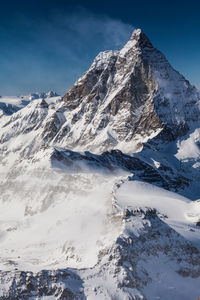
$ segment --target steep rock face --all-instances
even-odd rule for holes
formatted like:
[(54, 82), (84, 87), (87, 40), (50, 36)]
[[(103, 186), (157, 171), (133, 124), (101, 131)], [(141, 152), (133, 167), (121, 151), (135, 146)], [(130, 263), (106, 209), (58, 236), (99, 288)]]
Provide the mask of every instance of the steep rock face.
[[(126, 45), (119, 51), (108, 51), (102, 52), (97, 56), (89, 69), (64, 96), (62, 100), (48, 109), (48, 117), (44, 121), (44, 126), (37, 125), (41, 128), (40, 133), (44, 145), (51, 143), (56, 146), (78, 150), (87, 150), (101, 153), (108, 150), (117, 149), (131, 153), (141, 150), (142, 146), (146, 141), (158, 136), (161, 142), (173, 141), (190, 132), (191, 128), (197, 127), (200, 113), (200, 94), (185, 78), (172, 68), (163, 54), (155, 48), (141, 30), (135, 30)], [(30, 109), (24, 110), (24, 118), (31, 119), (30, 110), (34, 110), (34, 105), (30, 104)], [(11, 123), (15, 126), (17, 114), (2, 125), (6, 128)], [(21, 112), (17, 115), (21, 118)]]
[[(165, 128), (168, 132), (167, 136), (163, 135), (164, 139), (173, 136), (175, 139), (180, 133), (187, 132), (191, 122), (196, 122), (199, 118), (199, 105), (200, 97), (198, 92), (185, 78), (172, 68), (162, 53), (155, 49), (144, 33), (140, 30), (135, 30), (128, 42), (121, 51), (108, 51), (100, 53), (96, 58), (88, 71), (75, 83), (74, 87), (67, 92), (63, 98), (66, 110), (66, 118), (69, 131), (65, 139), (67, 145), (74, 148), (77, 144), (88, 149), (94, 150), (97, 145), (102, 150), (109, 149), (115, 147), (120, 149), (125, 142), (130, 150), (134, 151), (141, 145), (140, 143), (156, 135)], [(63, 138), (63, 136), (58, 136), (58, 140)]]

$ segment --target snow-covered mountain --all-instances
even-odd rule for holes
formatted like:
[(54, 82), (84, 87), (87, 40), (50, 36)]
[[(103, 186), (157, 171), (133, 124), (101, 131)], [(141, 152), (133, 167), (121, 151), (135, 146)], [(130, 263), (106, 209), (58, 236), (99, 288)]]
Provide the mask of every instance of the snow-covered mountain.
[(163, 54), (156, 49), (142, 31), (139, 29), (134, 31), (129, 41), (120, 51), (106, 51), (99, 54), (89, 69), (62, 98), (52, 92), (45, 94), (34, 93), (26, 97), (0, 99), (0, 181), (0, 207), (1, 211), (0, 228), (1, 243), (0, 248), (0, 296), (1, 300), (12, 299), (146, 299), (179, 300), (198, 299), (200, 282), (200, 186), (200, 92), (171, 66)]
[(155, 49), (145, 35), (141, 30), (135, 30), (130, 39), (121, 51), (107, 51), (99, 54), (95, 59), (90, 69), (75, 83), (74, 87), (67, 92), (63, 99), (65, 102), (67, 124), (69, 128), (69, 133), (65, 135), (64, 142), (68, 144), (72, 147), (80, 146), (90, 150), (96, 151), (97, 147), (101, 151), (114, 148), (121, 149), (126, 152), (134, 152), (141, 147), (141, 143), (158, 134), (161, 130), (167, 133), (166, 138), (171, 140), (188, 132), (188, 127), (195, 122), (199, 122), (200, 98), (200, 94), (185, 78), (172, 68), (162, 53)]
[(37, 99), (47, 99), (45, 100), (49, 103), (55, 103), (59, 101), (61, 97), (55, 92), (51, 91), (50, 91), (46, 93), (42, 92), (43, 93), (33, 93), (29, 95), (25, 96), (9, 96), (11, 97), (5, 96), (0, 96), (0, 118), (5, 115), (11, 115), (19, 110), (23, 108), (30, 103), (30, 101)]

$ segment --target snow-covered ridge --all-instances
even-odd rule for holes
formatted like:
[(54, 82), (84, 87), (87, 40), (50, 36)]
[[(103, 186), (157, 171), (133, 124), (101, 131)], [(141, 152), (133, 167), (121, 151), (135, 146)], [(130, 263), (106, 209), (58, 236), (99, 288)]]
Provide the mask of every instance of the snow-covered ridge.
[(59, 96), (56, 92), (52, 91), (50, 91), (46, 93), (44, 92), (36, 93), (32, 93), (28, 96), (29, 100), (39, 99), (41, 98), (45, 99), (46, 98), (59, 97)]
[[(141, 30), (135, 30), (127, 44), (119, 51), (108, 51), (102, 52), (95, 58), (94, 62), (90, 68), (63, 97), (66, 119), (66, 125), (69, 129), (65, 142), (71, 148), (78, 144), (86, 150), (99, 151), (103, 151), (120, 147), (124, 152), (128, 147), (132, 153), (137, 149), (141, 149), (141, 142), (151, 139), (154, 132), (158, 133), (167, 126), (169, 133), (173, 137), (184, 128), (185, 133), (194, 126), (196, 127), (199, 121), (200, 109), (200, 96), (199, 91), (171, 66), (165, 57), (161, 52), (154, 48), (149, 40)], [(123, 150), (121, 147), (122, 142), (125, 144)]]
[(23, 96), (24, 95), (18, 96), (0, 96), (0, 118), (3, 116), (7, 116), (11, 115), (19, 110), (23, 108), (27, 105), (32, 101), (36, 99), (46, 99), (47, 102), (50, 103), (54, 104), (58, 102), (61, 98), (56, 92), (50, 91), (46, 93), (42, 92), (43, 93), (33, 93), (29, 95)]
[(96, 57), (94, 60), (93, 64), (92, 64), (91, 68), (97, 68), (95, 69), (101, 68), (105, 68), (110, 60), (114, 58), (115, 58), (119, 51), (115, 50), (116, 51), (110, 50), (108, 51), (100, 52)]

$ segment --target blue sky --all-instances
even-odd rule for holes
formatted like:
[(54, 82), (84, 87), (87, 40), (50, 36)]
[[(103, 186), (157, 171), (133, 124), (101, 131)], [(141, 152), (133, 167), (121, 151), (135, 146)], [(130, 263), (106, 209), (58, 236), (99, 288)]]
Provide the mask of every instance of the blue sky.
[(119, 1), (113, 0), (101, 1), (79, 0), (75, 1), (67, 0), (27, 0), (0, 1), (0, 95), (15, 95), (26, 94), (36, 91), (43, 91), (54, 90), (62, 94), (73, 85), (74, 81), (86, 71), (97, 54), (101, 51), (109, 49), (120, 49), (129, 38), (134, 28), (141, 28), (148, 36), (154, 45), (165, 54), (172, 65), (194, 84), (200, 88), (200, 20), (199, 16), (200, 6), (199, 1), (187, 1), (127, 0)]

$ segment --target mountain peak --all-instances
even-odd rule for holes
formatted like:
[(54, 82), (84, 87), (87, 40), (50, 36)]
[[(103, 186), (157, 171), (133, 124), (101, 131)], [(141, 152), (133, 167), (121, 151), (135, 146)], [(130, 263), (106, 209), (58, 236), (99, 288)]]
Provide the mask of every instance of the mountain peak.
[[(66, 127), (67, 134), (64, 137), (69, 148), (84, 146), (86, 150), (95, 151), (99, 152), (112, 149), (118, 149), (127, 151), (127, 147), (130, 147), (128, 151), (133, 152), (137, 151), (142, 148), (139, 140), (144, 142), (159, 134), (163, 130), (163, 140), (174, 139), (184, 134), (189, 130), (190, 124), (199, 120), (199, 108), (198, 104), (200, 97), (196, 89), (191, 87), (190, 83), (171, 66), (163, 54), (152, 45), (145, 33), (140, 28), (133, 31), (129, 40), (123, 48), (119, 51), (105, 51), (100, 53), (95, 59), (90, 68), (63, 97), (63, 105), (66, 110), (65, 116), (67, 120)], [(76, 130), (76, 136), (74, 133), (74, 123), (77, 128), (82, 128), (82, 130)], [(63, 141), (63, 133), (57, 138)], [(169, 128), (167, 135), (163, 128)]]
[(129, 53), (129, 50), (133, 50), (137, 53), (138, 51), (141, 52), (145, 49), (148, 48), (154, 49), (153, 45), (152, 44), (144, 32), (140, 29), (135, 29), (137, 30), (134, 30), (129, 40), (121, 50), (120, 53), (121, 56), (127, 55), (125, 54)]
[(136, 41), (136, 45), (141, 48), (152, 47), (153, 47), (152, 44), (144, 32), (140, 29), (135, 29), (137, 30), (134, 30), (131, 36), (130, 41)]
[(38, 105), (40, 106), (38, 107), (44, 108), (48, 108), (48, 103), (44, 100), (46, 99), (42, 98)]

